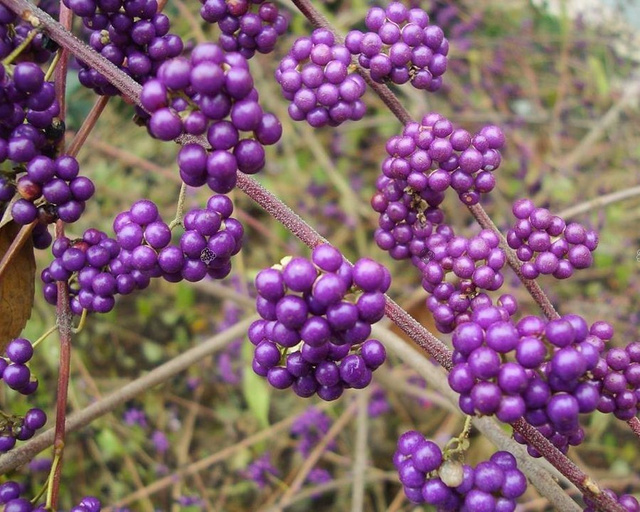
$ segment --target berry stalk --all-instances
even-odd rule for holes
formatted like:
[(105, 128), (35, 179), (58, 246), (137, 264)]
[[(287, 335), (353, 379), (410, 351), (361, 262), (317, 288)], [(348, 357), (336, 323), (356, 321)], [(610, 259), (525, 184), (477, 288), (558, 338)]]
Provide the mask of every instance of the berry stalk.
[[(56, 405), (56, 417), (54, 443), (54, 465), (47, 492), (47, 506), (56, 509), (59, 495), (62, 473), (65, 438), (66, 414), (70, 373), (72, 317), (68, 282), (57, 282), (58, 298), (56, 308), (56, 313), (60, 342), (60, 348), (58, 382)], [(60, 49), (61, 57), (55, 70), (55, 94), (60, 104), (60, 116), (63, 122), (65, 118), (65, 100), (68, 54), (67, 49)], [(68, 30), (71, 28), (73, 14), (60, 0), (60, 19), (62, 26)], [(57, 239), (64, 237), (64, 223), (61, 219), (56, 222), (55, 233)], [(58, 143), (61, 150), (64, 145), (64, 138)]]

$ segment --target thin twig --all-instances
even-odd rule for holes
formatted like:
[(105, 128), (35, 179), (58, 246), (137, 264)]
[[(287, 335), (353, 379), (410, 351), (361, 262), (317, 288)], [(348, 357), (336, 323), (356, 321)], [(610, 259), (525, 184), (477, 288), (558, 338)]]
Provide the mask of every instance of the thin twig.
[[(204, 341), (154, 369), (145, 375), (125, 385), (118, 390), (91, 404), (81, 411), (70, 415), (67, 419), (65, 433), (74, 432), (88, 425), (96, 419), (112, 411), (120, 405), (155, 386), (164, 382), (214, 353), (239, 336), (246, 334), (248, 326), (259, 317), (255, 315), (236, 324), (232, 327)], [(33, 457), (53, 444), (54, 438), (54, 429), (49, 429), (25, 443), (0, 457), (0, 474), (4, 474), (30, 461)]]
[(565, 220), (586, 212), (590, 212), (600, 207), (602, 207), (627, 199), (640, 196), (640, 186), (635, 186), (630, 188), (599, 196), (588, 201), (583, 202), (568, 208), (557, 213), (557, 215)]
[[(162, 490), (171, 485), (177, 480), (204, 470), (219, 462), (227, 460), (236, 453), (246, 449), (255, 444), (265, 440), (282, 431), (290, 427), (297, 418), (296, 414), (291, 416), (238, 442), (219, 451), (195, 462), (173, 473), (155, 481), (148, 486), (135, 492), (102, 511), (103, 512), (113, 512), (120, 507), (136, 501), (143, 497), (152, 495)], [(321, 410), (328, 408), (332, 404), (326, 403), (317, 407)]]
[(367, 464), (368, 430), (369, 421), (368, 409), (368, 405), (371, 395), (370, 390), (362, 390), (357, 397), (357, 417), (353, 467), (352, 471), (353, 477), (351, 512), (364, 512), (365, 484), (365, 473)]
[[(47, 498), (47, 506), (56, 509), (57, 505), (62, 469), (62, 459), (65, 442), (65, 433), (66, 413), (70, 372), (72, 321), (73, 316), (71, 311), (68, 282), (63, 280), (56, 283), (58, 296), (57, 301), (56, 314), (60, 343), (60, 347), (56, 409), (56, 419), (54, 437), (54, 461), (58, 461), (54, 466)], [(64, 237), (64, 223), (58, 219), (56, 226), (56, 239)]]
[(584, 160), (593, 157), (592, 148), (618, 120), (619, 116), (630, 106), (637, 102), (640, 95), (640, 72), (634, 72), (621, 88), (622, 94), (618, 101), (595, 123), (591, 129), (574, 149), (563, 159), (559, 163), (558, 167), (570, 169), (575, 169)]
[(99, 118), (109, 101), (110, 96), (100, 96), (96, 101), (86, 118), (84, 120), (80, 128), (76, 133), (69, 146), (67, 152), (71, 156), (76, 157), (80, 150), (84, 145), (90, 133), (95, 126)]
[[(70, 376), (71, 342), (73, 323), (73, 316), (70, 304), (69, 286), (67, 281), (59, 281), (56, 283), (57, 289), (56, 317), (58, 328), (60, 345), (58, 379), (56, 403), (56, 418), (54, 438), (54, 463), (47, 492), (46, 506), (54, 510), (57, 509), (58, 500), (62, 475), (65, 440), (65, 427), (67, 412), (68, 392)], [(64, 123), (66, 116), (66, 99), (67, 67), (69, 56), (67, 49), (62, 49), (60, 57), (54, 72), (54, 86), (56, 99), (60, 106), (60, 117)], [(65, 29), (70, 30), (73, 18), (72, 11), (60, 0), (59, 5), (59, 15), (60, 23)], [(63, 220), (57, 220), (55, 230), (56, 239), (65, 238), (64, 225)], [(57, 143), (60, 151), (64, 151), (64, 137)]]
[(305, 460), (297, 473), (295, 478), (289, 487), (283, 494), (277, 505), (278, 509), (282, 510), (288, 506), (297, 492), (299, 491), (309, 473), (317, 463), (329, 444), (346, 426), (357, 410), (357, 402), (354, 400), (345, 410), (342, 414), (333, 424), (329, 430), (318, 443), (314, 449)]

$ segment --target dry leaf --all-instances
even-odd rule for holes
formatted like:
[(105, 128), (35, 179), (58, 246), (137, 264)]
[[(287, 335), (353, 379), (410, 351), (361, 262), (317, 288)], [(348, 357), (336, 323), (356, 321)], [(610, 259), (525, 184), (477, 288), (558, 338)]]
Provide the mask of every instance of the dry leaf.
[[(4, 274), (0, 279), (0, 352), (4, 352), (5, 347), (9, 342), (20, 334), (30, 317), (34, 300), (35, 278), (35, 263), (33, 246), (31, 236), (28, 236), (22, 247), (13, 255)], [(0, 228), (0, 259), (4, 256), (12, 242), (20, 231), (21, 226), (14, 222), (10, 222)]]

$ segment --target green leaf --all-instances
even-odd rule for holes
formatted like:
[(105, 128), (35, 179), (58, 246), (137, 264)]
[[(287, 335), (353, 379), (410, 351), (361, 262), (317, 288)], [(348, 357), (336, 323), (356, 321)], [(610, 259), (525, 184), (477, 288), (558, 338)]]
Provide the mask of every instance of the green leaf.
[[(245, 400), (251, 412), (262, 427), (265, 428), (269, 426), (268, 414), (269, 410), (270, 392), (267, 384), (263, 378), (259, 376), (249, 369), (244, 369), (242, 381), (242, 392)], [(250, 342), (243, 343), (243, 357), (244, 361), (251, 360), (253, 348)]]
[(104, 429), (97, 434), (96, 441), (100, 449), (101, 456), (107, 461), (120, 457), (124, 454), (124, 447), (119, 438), (111, 429)]
[(598, 93), (602, 97), (606, 97), (609, 95), (610, 85), (606, 70), (601, 60), (593, 55), (589, 55), (588, 60), (588, 66), (593, 79), (593, 83), (595, 83)]
[(176, 305), (179, 309), (186, 310), (190, 309), (195, 303), (195, 291), (194, 287), (182, 285), (177, 287), (176, 296), (175, 301)]

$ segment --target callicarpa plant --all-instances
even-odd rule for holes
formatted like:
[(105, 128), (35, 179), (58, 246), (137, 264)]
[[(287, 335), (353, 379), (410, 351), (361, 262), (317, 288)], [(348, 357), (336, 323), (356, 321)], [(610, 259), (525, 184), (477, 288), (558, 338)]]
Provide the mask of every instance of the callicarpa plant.
[[(637, 166), (637, 138), (614, 131), (622, 113), (640, 93), (632, 57), (580, 35), (613, 41), (604, 29), (523, 3), (513, 7), (436, 2), (205, 0), (199, 2), (140, 0), (0, 0), (0, 371), (4, 384), (0, 414), (0, 503), (6, 512), (165, 510), (415, 510), (498, 512), (533, 510), (639, 512), (636, 447), (640, 436), (640, 345), (633, 311), (638, 284), (614, 251), (621, 233), (605, 218), (580, 214), (638, 196), (638, 187), (597, 176), (607, 165)], [(632, 78), (614, 105), (610, 74), (620, 79), (627, 70)], [(523, 55), (554, 55), (560, 55), (552, 72)], [(552, 95), (539, 91), (551, 74), (558, 83)], [(612, 153), (617, 137), (628, 154)], [(565, 199), (579, 204), (560, 210)], [(539, 142), (528, 136), (537, 125)]]

